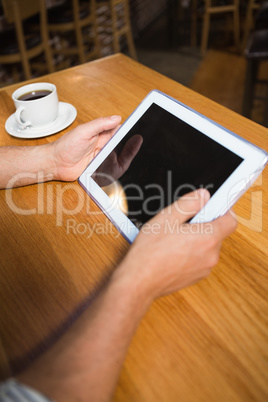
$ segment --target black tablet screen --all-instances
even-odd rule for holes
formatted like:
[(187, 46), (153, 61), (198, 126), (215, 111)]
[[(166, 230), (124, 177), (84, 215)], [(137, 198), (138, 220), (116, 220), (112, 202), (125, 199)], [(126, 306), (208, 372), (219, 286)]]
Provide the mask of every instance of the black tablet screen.
[[(97, 171), (94, 178), (99, 185), (108, 184), (103, 178), (106, 174), (113, 177), (110, 181), (117, 180), (123, 187), (128, 206), (128, 217), (138, 226), (144, 223), (162, 209), (184, 194), (201, 187), (207, 188), (212, 196), (230, 175), (241, 163), (243, 159), (202, 133), (155, 104), (152, 104), (137, 123), (133, 127)], [(119, 177), (114, 165), (117, 157), (119, 162), (128, 162), (128, 158), (133, 160), (128, 169)], [(133, 159), (132, 151), (137, 152)], [(119, 159), (123, 152), (123, 160)]]

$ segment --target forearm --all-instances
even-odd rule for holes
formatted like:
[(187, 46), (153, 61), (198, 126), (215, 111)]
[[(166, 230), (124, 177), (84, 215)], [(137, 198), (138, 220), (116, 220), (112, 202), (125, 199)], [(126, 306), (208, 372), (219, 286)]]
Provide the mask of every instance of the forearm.
[[(206, 190), (198, 190), (190, 198), (185, 196), (151, 220), (151, 233), (141, 231), (124, 260), (112, 276), (109, 282), (102, 292), (60, 341), (18, 378), (22, 381), (60, 402), (65, 401), (106, 402), (111, 399), (124, 358), (132, 337), (141, 319), (154, 299), (168, 294), (190, 285), (207, 276), (217, 262), (221, 241), (236, 228), (236, 221), (230, 213), (209, 223), (192, 226), (184, 223), (193, 216), (193, 211), (198, 212), (208, 197)], [(166, 218), (172, 224), (179, 221), (183, 231), (168, 233), (165, 229)], [(156, 224), (163, 229), (155, 232)]]
[(17, 147), (6, 147), (0, 148), (0, 188), (8, 188), (21, 186), (55, 179), (55, 167), (50, 154), (51, 148), (50, 144), (39, 146)]
[(122, 275), (119, 269), (112, 277), (110, 281), (101, 294), (61, 340), (46, 354), (41, 358), (26, 372), (19, 379), (25, 383), (39, 390), (58, 401), (89, 401), (94, 402), (107, 401), (111, 399), (130, 341), (141, 319), (150, 305), (151, 301), (142, 291), (142, 287), (134, 285), (134, 281), (130, 281), (127, 275)]

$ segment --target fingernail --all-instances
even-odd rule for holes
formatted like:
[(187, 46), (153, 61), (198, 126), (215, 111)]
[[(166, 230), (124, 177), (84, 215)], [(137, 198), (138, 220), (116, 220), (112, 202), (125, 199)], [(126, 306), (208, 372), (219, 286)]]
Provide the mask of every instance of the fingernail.
[(116, 120), (121, 119), (121, 116), (117, 115), (114, 115), (110, 117), (112, 120)]

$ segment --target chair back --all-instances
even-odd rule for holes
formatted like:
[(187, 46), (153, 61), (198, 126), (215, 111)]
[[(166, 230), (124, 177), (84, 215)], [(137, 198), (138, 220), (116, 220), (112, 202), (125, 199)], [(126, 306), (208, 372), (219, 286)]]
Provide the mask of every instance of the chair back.
[[(26, 79), (31, 79), (31, 70), (29, 60), (44, 52), (46, 56), (46, 66), (49, 72), (53, 72), (54, 70), (53, 62), (49, 45), (49, 38), (47, 30), (47, 17), (45, 0), (1, 0), (5, 17), (9, 23), (14, 23), (14, 25), (19, 52), (15, 54), (0, 56), (0, 62), (6, 64), (11, 63), (22, 62), (24, 74)], [(23, 21), (38, 14), (40, 15), (39, 32), (33, 32), (33, 35), (40, 35), (40, 40), (35, 46), (27, 48), (26, 39), (24, 33)], [(35, 64), (39, 70), (44, 68), (44, 63)]]
[(5, 19), (10, 23), (14, 23), (16, 19), (16, 17), (14, 11), (14, 3), (16, 3), (16, 7), (18, 10), (21, 20), (24, 20), (37, 14), (40, 10), (40, 1), (38, 0), (1, 0), (3, 8)]

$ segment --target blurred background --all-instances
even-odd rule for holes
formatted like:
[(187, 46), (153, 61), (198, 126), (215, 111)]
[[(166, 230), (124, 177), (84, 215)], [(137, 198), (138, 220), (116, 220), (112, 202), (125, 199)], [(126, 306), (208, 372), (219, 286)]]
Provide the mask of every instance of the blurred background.
[(120, 51), (151, 68), (227, 107), (267, 127), (268, 121), (268, 1), (248, 0), (113, 0), (106, 1), (89, 0), (0, 0), (0, 87), (39, 76), (112, 54)]

